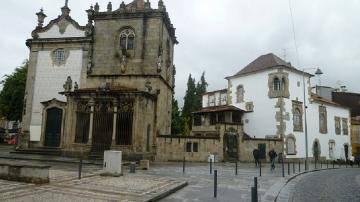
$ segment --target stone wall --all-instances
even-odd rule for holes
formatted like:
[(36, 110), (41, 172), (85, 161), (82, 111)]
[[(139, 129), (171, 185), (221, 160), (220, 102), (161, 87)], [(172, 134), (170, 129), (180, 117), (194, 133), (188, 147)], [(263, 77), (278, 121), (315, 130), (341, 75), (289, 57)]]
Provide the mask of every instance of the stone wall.
[[(157, 138), (157, 150), (156, 161), (182, 161), (185, 156), (186, 161), (199, 162), (203, 162), (207, 161), (209, 155), (213, 154), (217, 155), (220, 161), (222, 160), (223, 149), (222, 142), (220, 138), (203, 138), (188, 136), (190, 137), (182, 136), (178, 136), (170, 137), (172, 136), (166, 137), (162, 136)], [(186, 143), (198, 143), (198, 152), (186, 152)]]

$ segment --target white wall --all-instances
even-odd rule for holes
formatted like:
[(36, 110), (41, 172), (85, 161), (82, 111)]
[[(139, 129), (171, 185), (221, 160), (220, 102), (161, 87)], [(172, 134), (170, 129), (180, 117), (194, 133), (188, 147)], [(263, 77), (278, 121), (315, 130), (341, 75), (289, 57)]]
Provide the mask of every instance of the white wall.
[[(243, 118), (244, 126), (244, 131), (249, 135), (253, 137), (254, 136), (258, 138), (264, 138), (268, 135), (276, 135), (276, 120), (275, 118), (277, 109), (275, 109), (275, 105), (278, 99), (269, 99), (268, 94), (268, 74), (273, 72), (277, 72), (277, 70), (271, 70), (267, 71), (261, 72), (255, 74), (234, 78), (231, 79), (232, 85), (232, 91), (231, 95), (232, 99), (232, 105), (241, 109), (245, 110), (245, 102), (253, 102), (254, 106), (254, 112), (245, 113)], [(237, 88), (239, 85), (243, 85), (245, 93), (244, 94), (244, 102), (240, 103), (237, 103)]]
[(74, 25), (70, 24), (66, 27), (65, 31), (62, 35), (59, 30), (59, 26), (56, 24), (54, 24), (48, 31), (41, 33), (37, 34), (39, 35), (39, 38), (58, 38), (77, 37), (85, 37), (85, 31), (80, 30), (76, 29), (76, 28)]
[(32, 109), (32, 113), (30, 127), (30, 141), (40, 141), (41, 132), (42, 124), (42, 113), (43, 107), (41, 102), (48, 101), (55, 98), (61, 101), (66, 101), (66, 97), (58, 93), (64, 91), (63, 86), (68, 76), (71, 76), (73, 82), (77, 81), (80, 86), (80, 76), (82, 65), (83, 51), (79, 49), (80, 50), (69, 50), (69, 56), (66, 61), (66, 64), (58, 66), (53, 64), (51, 57), (51, 51), (40, 51), (38, 55), (37, 61), (36, 73), (34, 85), (34, 97)]

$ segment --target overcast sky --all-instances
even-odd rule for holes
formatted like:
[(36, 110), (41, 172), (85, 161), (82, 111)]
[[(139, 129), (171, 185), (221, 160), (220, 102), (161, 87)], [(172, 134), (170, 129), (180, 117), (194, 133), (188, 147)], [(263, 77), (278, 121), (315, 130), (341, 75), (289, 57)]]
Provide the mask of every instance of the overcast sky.
[[(324, 73), (321, 84), (337, 87), (340, 83), (347, 86), (350, 91), (360, 92), (360, 0), (291, 0), (299, 57), (296, 56), (289, 4), (289, 0), (164, 0), (172, 22), (176, 28), (177, 36), (180, 43), (175, 50), (175, 63), (177, 68), (176, 85), (176, 98), (182, 103), (186, 88), (187, 77), (190, 73), (198, 79), (204, 70), (206, 74), (206, 78), (209, 84), (208, 90), (214, 90), (226, 87), (227, 83), (223, 78), (235, 73), (259, 56), (271, 52), (289, 61), (297, 68), (321, 68)], [(26, 39), (31, 38), (31, 32), (37, 24), (36, 12), (43, 8), (47, 16), (45, 24), (59, 15), (65, 0), (8, 0), (0, 7), (0, 47), (0, 64), (1, 70), (0, 75), (9, 74), (28, 57), (29, 51), (25, 44)], [(86, 25), (87, 19), (85, 11), (91, 4), (95, 4), (96, 0), (69, 0), (69, 6), (71, 10), (71, 16), (82, 25)], [(101, 10), (105, 10), (108, 1), (98, 0)], [(114, 9), (120, 6), (121, 0), (112, 0)], [(157, 7), (157, 0), (151, 0), (152, 8)], [(126, 4), (132, 0), (126, 0)], [(315, 73), (311, 69), (309, 73)]]

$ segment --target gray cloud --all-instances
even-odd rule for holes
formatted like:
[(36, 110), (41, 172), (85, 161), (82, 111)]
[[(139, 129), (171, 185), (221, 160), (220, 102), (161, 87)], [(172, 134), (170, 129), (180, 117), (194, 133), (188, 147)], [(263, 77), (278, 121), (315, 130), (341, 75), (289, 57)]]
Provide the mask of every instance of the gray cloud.
[[(312, 0), (292, 1), (293, 12), (299, 53), (299, 63), (297, 59), (292, 32), (288, 0), (273, 0), (269, 1), (259, 0), (200, 0), (186, 1), (164, 0), (173, 23), (177, 29), (177, 35), (180, 42), (175, 51), (175, 63), (177, 68), (176, 97), (181, 103), (185, 92), (187, 78), (190, 73), (198, 79), (205, 70), (210, 90), (226, 87), (226, 82), (223, 78), (236, 72), (260, 55), (272, 52), (284, 58), (284, 49), (286, 49), (286, 59), (298, 68), (320, 67), (324, 73), (322, 80), (324, 85), (336, 86), (339, 81), (350, 90), (356, 92), (360, 92), (359, 78), (360, 74), (360, 31), (359, 27), (360, 19), (358, 12), (360, 5), (360, 1), (354, 0), (341, 1), (335, 0)], [(46, 22), (57, 17), (60, 13), (60, 7), (64, 5), (64, 0), (41, 0), (23, 1), (11, 0), (2, 5), (0, 14), (2, 31), (0, 35), (1, 55), (0, 65), (2, 69), (0, 76), (10, 73), (28, 57), (28, 50), (25, 44), (25, 40), (30, 37), (31, 32), (35, 27), (37, 22), (35, 14), (42, 6), (48, 16)], [(70, 0), (71, 16), (82, 25), (86, 24), (87, 18), (85, 10), (97, 1), (81, 0)], [(107, 1), (99, 1), (102, 11), (106, 8)], [(121, 1), (112, 0), (113, 7), (119, 6)], [(152, 6), (157, 8), (157, 0), (152, 0)]]

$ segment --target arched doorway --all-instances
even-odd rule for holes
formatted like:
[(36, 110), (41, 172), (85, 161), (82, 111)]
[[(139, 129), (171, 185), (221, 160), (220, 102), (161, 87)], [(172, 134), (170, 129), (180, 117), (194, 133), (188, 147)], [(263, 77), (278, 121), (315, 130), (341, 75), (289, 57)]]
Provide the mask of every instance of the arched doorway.
[(60, 145), (61, 134), (62, 122), (62, 116), (63, 114), (62, 109), (54, 107), (55, 108), (50, 108), (46, 110), (46, 122), (45, 137), (45, 141), (44, 145), (47, 147), (59, 147)]
[(224, 136), (224, 159), (227, 160), (237, 160), (238, 158), (238, 134), (234, 132), (226, 132)]

